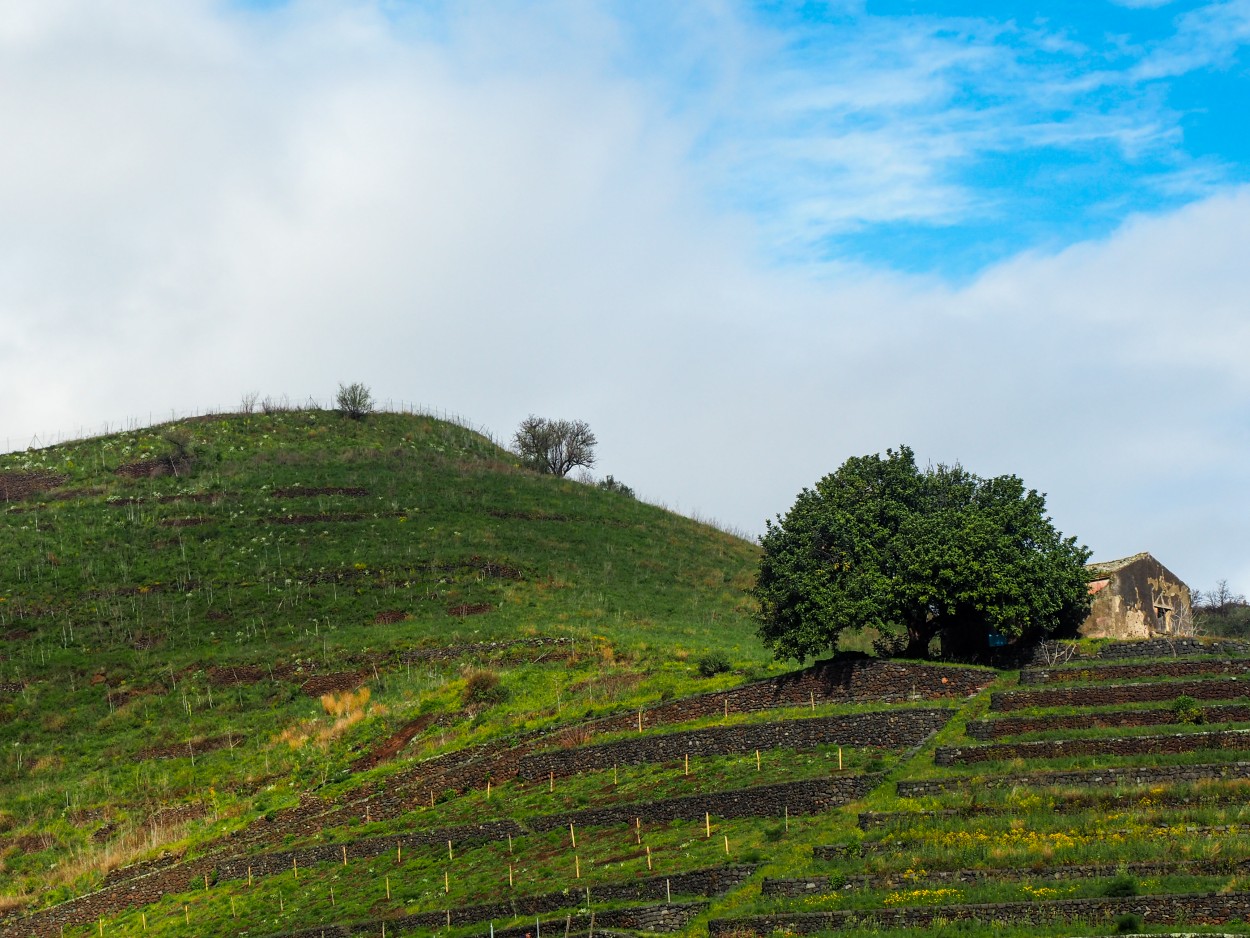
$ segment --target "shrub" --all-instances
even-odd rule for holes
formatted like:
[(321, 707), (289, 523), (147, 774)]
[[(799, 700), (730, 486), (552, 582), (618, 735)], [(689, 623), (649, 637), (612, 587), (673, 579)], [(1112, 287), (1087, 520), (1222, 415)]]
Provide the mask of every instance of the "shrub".
[(596, 483), (597, 487), (606, 491), (614, 492), (631, 498), (635, 498), (635, 492), (631, 487), (620, 481), (615, 479), (611, 474)]
[(697, 664), (698, 672), (702, 677), (707, 678), (730, 671), (731, 667), (729, 660), (722, 652), (709, 652), (699, 659)]
[(1171, 709), (1178, 723), (1189, 724), (1202, 724), (1205, 719), (1205, 712), (1197, 703), (1195, 699), (1187, 695), (1181, 695), (1173, 703)]
[(471, 671), (467, 676), (463, 700), (465, 704), (497, 704), (506, 701), (509, 696), (509, 691), (501, 682), (499, 676), (495, 672), (487, 670)]
[(355, 420), (362, 420), (374, 411), (374, 403), (370, 390), (364, 385), (358, 382), (347, 385), (340, 384), (336, 397), (336, 402), (339, 410), (342, 415)]
[(1126, 875), (1122, 874), (1112, 880), (1102, 889), (1102, 896), (1109, 898), (1124, 898), (1137, 896), (1139, 892), (1137, 881)]
[(1125, 934), (1138, 932), (1142, 926), (1142, 920), (1140, 916), (1132, 913), (1128, 913), (1118, 916), (1115, 920), (1116, 933)]

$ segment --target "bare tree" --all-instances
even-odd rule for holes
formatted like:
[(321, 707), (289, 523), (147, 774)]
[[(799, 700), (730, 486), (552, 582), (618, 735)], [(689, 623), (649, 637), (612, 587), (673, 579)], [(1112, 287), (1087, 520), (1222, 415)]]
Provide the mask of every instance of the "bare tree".
[(525, 462), (544, 473), (563, 477), (575, 466), (590, 467), (595, 463), (594, 448), (598, 441), (585, 421), (551, 420), (530, 415), (520, 425), (513, 438), (514, 449)]
[(336, 401), (339, 410), (344, 416), (357, 420), (362, 420), (374, 411), (374, 402), (370, 391), (363, 383), (353, 383), (348, 385), (340, 384), (336, 397)]

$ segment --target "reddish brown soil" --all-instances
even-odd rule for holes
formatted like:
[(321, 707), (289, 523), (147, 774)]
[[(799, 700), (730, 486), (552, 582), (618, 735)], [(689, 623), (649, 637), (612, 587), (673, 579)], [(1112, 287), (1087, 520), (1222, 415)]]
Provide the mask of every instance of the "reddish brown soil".
[(233, 745), (238, 745), (244, 741), (245, 737), (238, 734), (229, 734), (216, 737), (163, 746), (150, 747), (141, 751), (136, 755), (140, 759), (162, 759), (187, 757), (191, 755), (199, 755)]
[(12, 470), (0, 472), (0, 502), (17, 502), (40, 494), (64, 484), (69, 478), (65, 475), (48, 472)]
[(484, 614), (492, 611), (493, 607), (490, 603), (478, 603), (476, 604), (461, 604), (452, 606), (447, 609), (447, 614), (452, 616), (463, 617)]
[(292, 498), (339, 495), (353, 497), (367, 497), (369, 493), (366, 489), (359, 487), (296, 487), (275, 489), (271, 493), (271, 497), (278, 498)]
[(394, 758), (413, 738), (431, 725), (435, 719), (434, 714), (424, 714), (407, 723), (394, 734), (382, 742), (369, 753), (352, 763), (350, 770), (354, 772), (362, 772)]

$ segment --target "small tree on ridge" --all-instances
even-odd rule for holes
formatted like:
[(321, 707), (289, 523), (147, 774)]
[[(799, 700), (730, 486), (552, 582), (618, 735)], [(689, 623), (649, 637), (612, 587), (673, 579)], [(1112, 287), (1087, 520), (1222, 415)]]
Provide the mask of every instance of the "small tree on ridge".
[(513, 438), (514, 451), (529, 465), (541, 472), (563, 478), (575, 466), (592, 467), (595, 461), (594, 450), (597, 440), (585, 421), (551, 420), (531, 415), (522, 421)]

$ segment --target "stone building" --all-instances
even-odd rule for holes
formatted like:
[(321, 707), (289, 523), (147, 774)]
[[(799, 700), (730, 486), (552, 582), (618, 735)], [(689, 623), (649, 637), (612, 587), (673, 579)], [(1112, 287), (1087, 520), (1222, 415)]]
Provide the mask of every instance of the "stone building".
[(1139, 639), (1169, 635), (1182, 636), (1192, 634), (1192, 616), (1189, 587), (1149, 554), (1144, 552), (1123, 559), (1087, 565), (1091, 603), (1090, 613), (1079, 631), (1082, 636), (1094, 638)]

